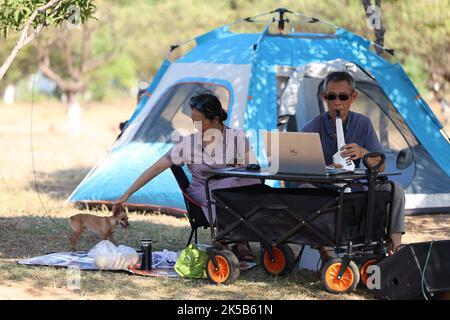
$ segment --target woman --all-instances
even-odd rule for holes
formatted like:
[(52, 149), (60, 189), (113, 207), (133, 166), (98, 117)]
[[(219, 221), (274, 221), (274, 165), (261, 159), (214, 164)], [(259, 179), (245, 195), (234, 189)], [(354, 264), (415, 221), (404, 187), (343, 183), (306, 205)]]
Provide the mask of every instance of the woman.
[[(198, 131), (184, 138), (143, 173), (138, 178), (123, 195), (113, 202), (114, 206), (122, 205), (131, 195), (173, 164), (186, 164), (192, 175), (192, 181), (187, 191), (190, 197), (202, 205), (203, 211), (209, 222), (205, 189), (205, 181), (211, 174), (207, 170), (227, 167), (231, 165), (245, 165), (256, 161), (248, 141), (242, 131), (235, 130), (225, 127), (224, 122), (227, 118), (227, 113), (222, 107), (218, 98), (211, 94), (205, 93), (192, 97), (189, 102), (191, 109), (191, 118)], [(218, 180), (210, 180), (210, 190), (256, 184), (261, 184), (260, 179), (254, 179), (231, 177)], [(240, 260), (247, 260), (254, 259), (248, 245), (244, 242), (237, 242), (236, 249)], [(213, 219), (215, 219), (215, 209), (213, 205)]]

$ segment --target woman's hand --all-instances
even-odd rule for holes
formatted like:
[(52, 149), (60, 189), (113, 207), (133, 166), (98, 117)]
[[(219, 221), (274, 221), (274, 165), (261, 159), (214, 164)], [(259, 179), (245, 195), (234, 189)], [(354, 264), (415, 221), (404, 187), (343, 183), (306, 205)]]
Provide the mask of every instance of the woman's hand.
[(113, 213), (118, 212), (120, 212), (122, 209), (122, 205), (129, 197), (129, 195), (125, 193), (120, 197), (112, 202), (112, 209)]
[(120, 205), (126, 201), (129, 197), (129, 195), (125, 193), (124, 195), (123, 193), (123, 195), (112, 202), (113, 205)]

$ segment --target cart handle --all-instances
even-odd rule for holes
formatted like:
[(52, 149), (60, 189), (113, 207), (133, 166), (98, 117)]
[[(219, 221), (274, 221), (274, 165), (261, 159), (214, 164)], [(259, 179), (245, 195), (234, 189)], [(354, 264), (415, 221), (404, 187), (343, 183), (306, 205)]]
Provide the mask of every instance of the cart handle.
[[(377, 170), (384, 164), (385, 160), (385, 154), (381, 152), (370, 152), (363, 157), (363, 162), (365, 166), (369, 169), (369, 171)], [(381, 159), (376, 165), (372, 166), (370, 166), (367, 160), (369, 159), (367, 158), (374, 158), (376, 157), (381, 157)]]

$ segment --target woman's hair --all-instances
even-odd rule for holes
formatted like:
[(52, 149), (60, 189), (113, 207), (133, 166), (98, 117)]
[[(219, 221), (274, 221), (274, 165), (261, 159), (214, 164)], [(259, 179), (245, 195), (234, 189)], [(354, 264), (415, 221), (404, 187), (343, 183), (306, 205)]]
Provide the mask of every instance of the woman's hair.
[(225, 121), (227, 118), (227, 112), (223, 109), (219, 100), (216, 96), (208, 93), (204, 93), (202, 94), (196, 95), (190, 98), (189, 103), (190, 107), (195, 109), (203, 114), (207, 119), (212, 120), (217, 116), (221, 122)]

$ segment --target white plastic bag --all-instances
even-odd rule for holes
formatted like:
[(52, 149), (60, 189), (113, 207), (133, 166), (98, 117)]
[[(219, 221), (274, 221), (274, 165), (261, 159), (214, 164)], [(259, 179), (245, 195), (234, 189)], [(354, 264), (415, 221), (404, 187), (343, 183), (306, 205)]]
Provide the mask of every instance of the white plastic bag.
[(94, 261), (97, 267), (102, 270), (127, 270), (130, 265), (135, 265), (138, 261), (138, 255), (136, 251), (132, 248), (122, 245), (117, 248), (114, 244), (107, 240), (104, 240), (100, 242), (89, 251), (88, 256), (94, 259)]
[(124, 245), (119, 245), (117, 248), (118, 252), (123, 256), (130, 266), (131, 265), (135, 265), (138, 261), (139, 256), (137, 252), (132, 248)]
[(170, 251), (169, 251), (165, 249), (161, 252), (162, 251), (157, 251), (152, 253), (152, 268), (173, 268), (178, 258), (178, 253)]

